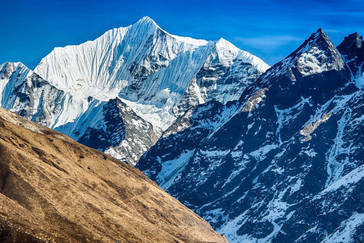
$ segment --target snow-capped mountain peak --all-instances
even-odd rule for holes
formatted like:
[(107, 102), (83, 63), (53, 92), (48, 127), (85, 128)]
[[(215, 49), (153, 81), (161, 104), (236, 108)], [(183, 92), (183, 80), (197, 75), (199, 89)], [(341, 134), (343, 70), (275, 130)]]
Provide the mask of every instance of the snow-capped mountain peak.
[(150, 24), (156, 26), (158, 28), (160, 28), (153, 19), (148, 16), (144, 16), (144, 17), (137, 21), (137, 23), (144, 24), (148, 24), (148, 25)]
[(244, 89), (258, 78), (269, 66), (257, 57), (239, 49), (226, 40), (213, 41), (197, 40), (187, 37), (181, 37), (170, 34), (161, 28), (149, 17), (144, 17), (133, 25), (111, 29), (95, 40), (78, 45), (71, 45), (61, 48), (56, 48), (41, 61), (34, 72), (19, 63), (7, 63), (0, 66), (0, 89), (1, 106), (39, 123), (60, 131), (82, 143), (109, 153), (134, 165), (141, 156), (179, 116), (192, 107), (214, 100), (223, 103), (239, 99)]
[(305, 46), (296, 54), (301, 53), (297, 60), (297, 67), (300, 73), (304, 76), (321, 73), (321, 72), (333, 70), (338, 70), (342, 69), (346, 65), (337, 49), (325, 32), (320, 28), (317, 32), (312, 35), (307, 41)]
[(216, 47), (219, 49), (225, 49), (229, 50), (233, 52), (238, 52), (241, 50), (238, 48), (230, 42), (223, 38), (221, 38), (217, 41), (216, 42)]
[(166, 32), (159, 27), (154, 20), (147, 16), (145, 16), (134, 24), (129, 27), (132, 28), (136, 30), (139, 34), (151, 34), (155, 33), (156, 30), (160, 30)]
[(325, 32), (320, 28), (308, 38), (293, 54), (298, 55), (298, 54), (307, 53), (307, 51), (314, 47), (316, 47), (319, 49), (327, 49), (327, 48), (333, 51), (336, 49), (331, 40)]
[[(346, 65), (341, 55), (325, 32), (320, 28), (314, 33), (298, 48), (283, 60), (273, 66), (264, 76), (263, 82), (268, 83), (277, 76), (286, 76), (293, 82), (299, 80), (303, 77), (314, 75), (329, 71), (336, 70), (336, 71), (344, 69)], [(299, 72), (294, 72), (293, 70), (297, 70)]]
[[(181, 101), (195, 76), (199, 76), (201, 68), (213, 65), (223, 65), (229, 81), (229, 94), (218, 100), (224, 103), (230, 100), (238, 99), (244, 87), (250, 82), (255, 79), (269, 67), (260, 59), (239, 49), (229, 42), (223, 39), (216, 42), (200, 40), (172, 35), (163, 30), (150, 17), (144, 17), (133, 25), (108, 31), (104, 35), (93, 41), (89, 41), (78, 46), (68, 46), (64, 48), (57, 48), (44, 58), (34, 71), (59, 89), (85, 99), (89, 97), (105, 101), (119, 97), (131, 106), (138, 115), (158, 128), (165, 130), (177, 117), (173, 110)], [(195, 99), (203, 102), (216, 98), (212, 93), (217, 89), (215, 76), (211, 83), (204, 80), (196, 83), (198, 90), (202, 88), (200, 97)], [(223, 86), (228, 81), (218, 81)], [(217, 73), (213, 68), (207, 72)], [(245, 67), (249, 67), (253, 71), (248, 71)], [(186, 109), (179, 108), (180, 113)], [(206, 84), (212, 87), (205, 89)], [(234, 84), (230, 85), (232, 79), (234, 79)], [(231, 87), (239, 86), (238, 90)]]
[(208, 41), (204, 40), (195, 39), (188, 37), (183, 37), (171, 34), (165, 30), (160, 27), (153, 19), (147, 16), (143, 17), (143, 18), (136, 22), (136, 24), (130, 26), (139, 26), (139, 28), (142, 28), (147, 29), (152, 32), (156, 30), (159, 30), (171, 37), (177, 40), (186, 44), (189, 44), (199, 46), (208, 44)]

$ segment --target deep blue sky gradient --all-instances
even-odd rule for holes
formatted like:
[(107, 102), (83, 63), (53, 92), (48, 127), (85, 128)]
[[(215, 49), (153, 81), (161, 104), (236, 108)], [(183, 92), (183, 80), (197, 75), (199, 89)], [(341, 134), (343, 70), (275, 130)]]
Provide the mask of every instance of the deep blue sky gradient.
[(258, 56), (271, 65), (277, 62), (294, 50), (307, 38), (320, 27), (327, 33), (336, 45), (340, 44), (344, 37), (357, 31), (360, 35), (364, 35), (364, 4), (362, 0), (308, 0), (304, 1), (276, 0), (256, 0), (252, 1), (242, 0), (209, 1), (201, 0), (162, 0), (158, 1), (134, 0), (127, 1), (121, 0), (48, 0), (5, 0), (0, 2), (0, 64), (6, 61), (20, 61), (32, 69), (55, 47), (78, 44), (95, 39), (111, 28), (124, 27), (134, 23), (144, 16), (149, 16), (162, 28), (171, 34), (209, 40), (226, 39), (238, 47)]

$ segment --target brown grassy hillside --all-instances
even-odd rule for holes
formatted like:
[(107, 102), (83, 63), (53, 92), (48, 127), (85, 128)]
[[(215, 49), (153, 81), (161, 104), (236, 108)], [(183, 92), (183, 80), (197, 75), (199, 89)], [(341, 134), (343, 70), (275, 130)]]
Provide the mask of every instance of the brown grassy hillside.
[(224, 238), (217, 233), (202, 219), (166, 193), (136, 169), (100, 152), (84, 146), (57, 132), (31, 122), (5, 110), (0, 109), (0, 242), (157, 242), (226, 242)]

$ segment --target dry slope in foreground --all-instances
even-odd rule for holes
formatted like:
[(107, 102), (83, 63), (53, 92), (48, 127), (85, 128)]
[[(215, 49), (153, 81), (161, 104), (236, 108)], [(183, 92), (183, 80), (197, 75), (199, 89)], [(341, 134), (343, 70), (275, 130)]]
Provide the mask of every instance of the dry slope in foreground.
[(161, 189), (138, 170), (102, 153), (84, 146), (59, 133), (29, 121), (13, 113), (0, 109), (0, 242), (185, 242), (226, 242), (224, 238), (214, 231), (208, 223), (188, 209)]

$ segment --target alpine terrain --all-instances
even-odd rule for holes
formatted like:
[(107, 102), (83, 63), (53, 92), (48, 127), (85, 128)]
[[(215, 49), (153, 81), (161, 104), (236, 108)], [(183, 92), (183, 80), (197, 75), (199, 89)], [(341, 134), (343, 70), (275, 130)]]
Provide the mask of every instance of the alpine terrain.
[(230, 242), (364, 242), (364, 228), (364, 132), (364, 94), (363, 69), (364, 61), (363, 39), (356, 33), (349, 36), (336, 48), (327, 35), (320, 28), (296, 50), (287, 57), (267, 70), (259, 79), (245, 88), (239, 100), (223, 103), (216, 101), (205, 102), (194, 109), (189, 109), (166, 130), (158, 141), (140, 160), (137, 167), (171, 194), (204, 218), (219, 232), (224, 234)]
[[(24, 239), (84, 241), (189, 242), (210, 241), (224, 242), (225, 238), (213, 232), (209, 225), (159, 189), (150, 179), (206, 220), (231, 243), (246, 242), (364, 242), (364, 60), (363, 39), (357, 32), (348, 36), (337, 48), (322, 29), (312, 34), (300, 47), (271, 68), (261, 60), (225, 40), (207, 41), (172, 35), (163, 30), (150, 17), (144, 17), (133, 25), (110, 30), (95, 40), (78, 45), (55, 49), (41, 61), (34, 71), (19, 63), (5, 63), (0, 66), (0, 106), (28, 119), (23, 119), (11, 113), (0, 110), (0, 146), (1, 152), (0, 169), (0, 198), (3, 202), (0, 214), (0, 236), (12, 242), (18, 236)], [(134, 165), (151, 179), (145, 178), (138, 170), (119, 161)], [(98, 150), (90, 149), (71, 140), (67, 136), (81, 143)], [(122, 239), (115, 237), (121, 234), (127, 237)]]
[(191, 107), (214, 100), (225, 104), (230, 101), (239, 99), (245, 88), (256, 80), (269, 66), (257, 57), (239, 49), (224, 39), (217, 41), (206, 41), (172, 35), (163, 30), (149, 17), (145, 17), (133, 25), (124, 28), (112, 29), (97, 39), (77, 46), (67, 46), (63, 48), (56, 48), (40, 62), (33, 72), (20, 63), (6, 63), (0, 66), (0, 94), (1, 106), (34, 121), (63, 133), (84, 144), (108, 153), (125, 162), (135, 165), (142, 154), (157, 141), (161, 134), (165, 130), (181, 115)]
[(0, 242), (113, 242), (220, 242), (226, 242), (225, 238), (214, 231), (209, 224), (164, 191), (137, 169), (101, 152), (82, 145), (60, 133), (37, 124), (15, 114), (0, 108)]

